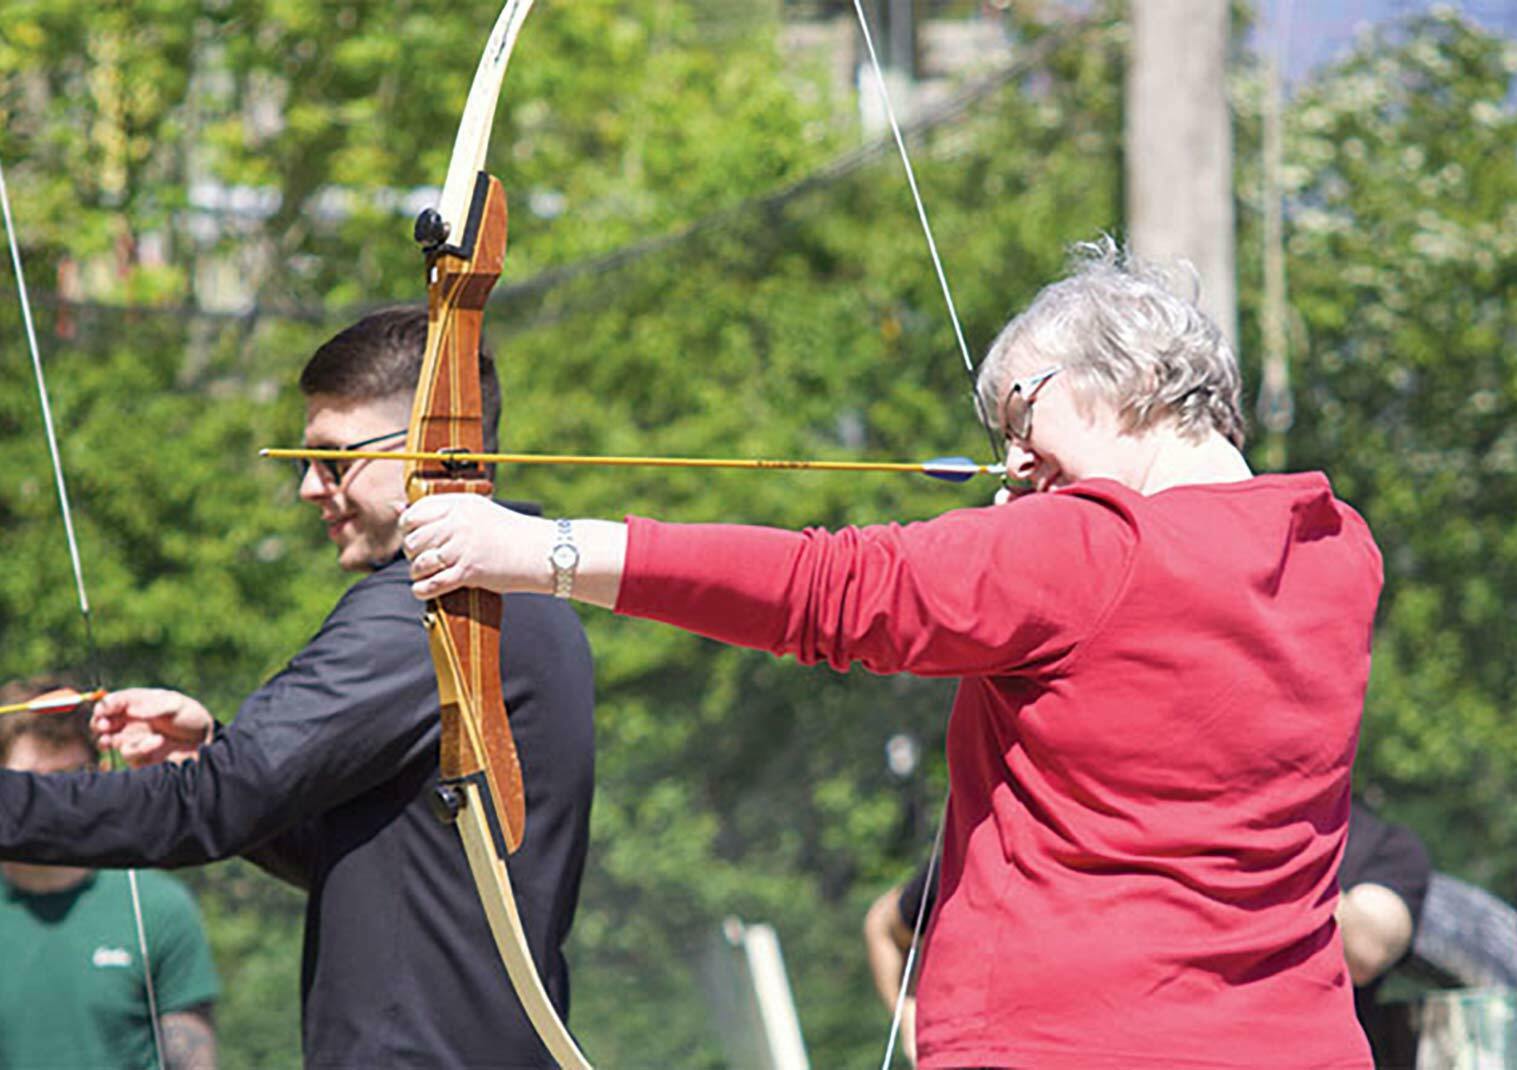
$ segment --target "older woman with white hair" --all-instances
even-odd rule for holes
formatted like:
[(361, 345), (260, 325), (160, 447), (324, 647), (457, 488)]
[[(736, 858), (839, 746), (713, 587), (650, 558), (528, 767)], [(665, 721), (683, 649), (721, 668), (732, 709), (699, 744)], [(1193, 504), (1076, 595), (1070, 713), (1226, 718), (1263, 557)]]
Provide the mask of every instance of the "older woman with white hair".
[(465, 586), (557, 593), (807, 662), (960, 679), (946, 739), (951, 781), (940, 886), (918, 989), (918, 1054), (922, 1068), (1370, 1067), (1333, 914), (1382, 563), (1366, 525), (1318, 473), (1253, 476), (1244, 459), (1237, 362), (1219, 331), (1165, 276), (1104, 241), (1079, 248), (1070, 275), (1045, 289), (995, 340), (978, 380), (984, 408), (1006, 437), (1008, 469), (1037, 490), (1000, 506), (961, 509), (918, 524), (794, 532), (743, 526), (534, 520), (468, 495), (424, 498), (401, 518), (418, 598)]

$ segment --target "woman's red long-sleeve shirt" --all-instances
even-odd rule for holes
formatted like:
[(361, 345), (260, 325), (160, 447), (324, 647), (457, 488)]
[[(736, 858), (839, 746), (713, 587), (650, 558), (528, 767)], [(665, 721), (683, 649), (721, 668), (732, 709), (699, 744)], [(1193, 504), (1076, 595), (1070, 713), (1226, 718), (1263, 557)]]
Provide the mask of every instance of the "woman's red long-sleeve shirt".
[(951, 787), (940, 893), (919, 983), (918, 1038), (921, 1067), (1156, 1068), (1369, 1068), (1332, 912), (1349, 808), (1349, 776), (1367, 678), (1382, 562), (1364, 521), (1316, 473), (1177, 487), (1146, 497), (1109, 480), (1093, 480), (998, 507), (960, 510), (923, 523), (801, 533), (723, 525), (665, 525), (633, 518), (618, 612), (661, 620), (725, 641), (834, 666), (962, 678), (947, 731)]

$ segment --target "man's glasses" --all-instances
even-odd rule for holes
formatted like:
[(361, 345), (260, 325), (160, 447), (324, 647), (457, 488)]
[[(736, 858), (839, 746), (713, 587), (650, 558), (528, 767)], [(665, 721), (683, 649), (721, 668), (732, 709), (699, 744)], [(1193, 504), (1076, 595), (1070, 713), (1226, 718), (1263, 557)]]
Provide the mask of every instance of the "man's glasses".
[(1002, 417), (1003, 432), (1008, 442), (1027, 442), (1031, 434), (1033, 405), (1037, 395), (1048, 380), (1063, 370), (1062, 365), (1056, 365), (1030, 376), (1013, 381), (1003, 406)]
[[(331, 486), (339, 486), (358, 459), (318, 459), (300, 458), (292, 461), (299, 479), (303, 482), (308, 471), (314, 466), (320, 479)], [(356, 442), (332, 448), (343, 451), (354, 451), (370, 447), (394, 438), (406, 435), (408, 431), (401, 429)]]

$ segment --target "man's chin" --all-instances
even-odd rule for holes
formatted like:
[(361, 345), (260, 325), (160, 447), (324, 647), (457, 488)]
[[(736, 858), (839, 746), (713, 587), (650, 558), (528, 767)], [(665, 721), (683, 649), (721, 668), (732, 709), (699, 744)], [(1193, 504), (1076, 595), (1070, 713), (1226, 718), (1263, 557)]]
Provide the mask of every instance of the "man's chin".
[(376, 548), (366, 540), (358, 540), (340, 548), (338, 554), (338, 566), (348, 572), (372, 572), (383, 568), (392, 562), (400, 551), (398, 542), (395, 546)]
[(367, 572), (374, 571), (377, 566), (373, 562), (371, 556), (360, 546), (353, 543), (338, 549), (338, 565), (342, 570), (352, 572)]

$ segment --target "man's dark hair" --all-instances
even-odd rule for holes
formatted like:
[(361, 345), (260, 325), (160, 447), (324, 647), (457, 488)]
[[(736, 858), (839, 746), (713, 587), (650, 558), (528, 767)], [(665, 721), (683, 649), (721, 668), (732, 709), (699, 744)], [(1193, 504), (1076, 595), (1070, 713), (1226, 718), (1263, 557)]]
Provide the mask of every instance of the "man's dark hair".
[[(14, 744), (22, 737), (31, 737), (53, 749), (73, 744), (83, 746), (93, 761), (98, 759), (98, 750), (88, 726), (93, 703), (87, 702), (67, 711), (10, 714), (0, 717), (0, 764), (7, 762)], [(0, 686), (0, 705), (11, 705), (29, 701), (50, 692), (74, 687), (72, 683), (57, 677), (39, 676), (23, 680), (11, 681)]]
[[(299, 385), (304, 396), (327, 395), (353, 402), (370, 402), (415, 394), (425, 351), (428, 318), (424, 307), (400, 306), (371, 313), (337, 334), (316, 350), (301, 373)], [(500, 410), (500, 386), (488, 345), (481, 336), (479, 358), (484, 447), (488, 453), (497, 450)]]

